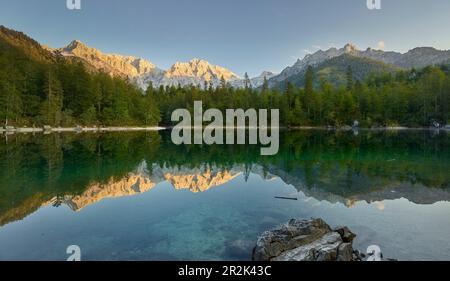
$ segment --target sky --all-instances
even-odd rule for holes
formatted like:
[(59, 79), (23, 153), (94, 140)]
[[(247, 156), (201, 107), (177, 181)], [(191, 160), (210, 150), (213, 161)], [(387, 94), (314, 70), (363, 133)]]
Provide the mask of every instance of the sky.
[(66, 6), (66, 0), (0, 0), (0, 25), (24, 32), (42, 44), (54, 47), (61, 47), (76, 39), (105, 52), (136, 56), (149, 60), (164, 70), (177, 61), (187, 61), (193, 58), (201, 58), (230, 69), (241, 77), (247, 71), (251, 77), (258, 75), (264, 70), (278, 72), (308, 53), (333, 46), (341, 47), (350, 41), (362, 49), (369, 47), (404, 52), (419, 46), (430, 46), (440, 49), (450, 49), (450, 0), (381, 0), (381, 9), (368, 10), (366, 0), (158, 0), (81, 0), (81, 10), (69, 10)]

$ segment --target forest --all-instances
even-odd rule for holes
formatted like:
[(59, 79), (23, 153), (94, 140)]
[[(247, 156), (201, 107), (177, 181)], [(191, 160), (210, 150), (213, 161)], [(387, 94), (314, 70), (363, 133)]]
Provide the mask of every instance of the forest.
[(348, 66), (345, 83), (337, 84), (332, 81), (317, 81), (312, 66), (304, 73), (304, 87), (296, 87), (289, 83), (282, 89), (270, 89), (266, 80), (262, 87), (256, 89), (252, 88), (249, 79), (244, 88), (233, 88), (223, 79), (220, 86), (215, 88), (208, 84), (183, 87), (163, 87), (155, 88), (150, 84), (146, 91), (142, 91), (128, 79), (113, 77), (101, 72), (89, 70), (82, 62), (62, 59), (50, 60), (37, 60), (19, 49), (0, 44), (0, 122), (5, 126), (28, 127), (49, 125), (54, 127), (89, 126), (138, 126), (172, 125), (170, 118), (173, 110), (180, 108), (192, 109), (194, 100), (202, 100), (204, 107), (224, 110), (230, 108), (280, 109), (280, 124), (288, 127), (307, 126), (338, 126), (351, 125), (356, 121), (363, 127), (403, 126), (416, 127), (428, 127), (434, 122), (442, 124), (450, 124), (450, 70), (448, 65), (432, 66), (425, 68), (373, 74), (361, 80), (355, 79), (351, 66)]
[(48, 125), (52, 126), (97, 125), (156, 125), (160, 120), (160, 114), (154, 102), (139, 89), (125, 79), (117, 77), (112, 77), (104, 73), (90, 70), (81, 61), (50, 57), (40, 46), (34, 46), (30, 38), (19, 38), (16, 43), (24, 45), (19, 48), (6, 44), (0, 40), (0, 113), (1, 123), (6, 126), (39, 126)]
[(419, 70), (400, 71), (395, 73), (372, 74), (362, 81), (355, 80), (350, 65), (347, 71), (347, 80), (345, 85), (336, 85), (329, 81), (315, 81), (312, 66), (307, 70), (305, 76), (305, 87), (297, 88), (290, 83), (282, 90), (269, 88), (266, 81), (261, 88), (253, 89), (249, 86), (236, 90), (223, 81), (221, 87), (213, 88), (207, 85), (186, 87), (161, 87), (155, 90), (150, 86), (146, 92), (147, 96), (153, 96), (152, 100), (156, 102), (161, 114), (162, 124), (170, 124), (171, 112), (178, 108), (187, 108), (192, 110), (194, 100), (201, 100), (204, 107), (224, 110), (230, 108), (280, 109), (280, 123), (287, 127), (306, 126), (338, 126), (351, 125), (356, 121), (364, 127), (402, 126), (417, 127), (428, 127), (434, 122), (446, 125), (450, 120), (450, 72), (448, 66), (429, 67)]

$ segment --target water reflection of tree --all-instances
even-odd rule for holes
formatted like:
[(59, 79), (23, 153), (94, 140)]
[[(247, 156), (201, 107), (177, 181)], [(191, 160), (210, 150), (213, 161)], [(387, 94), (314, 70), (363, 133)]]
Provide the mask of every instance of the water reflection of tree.
[[(40, 146), (41, 150), (40, 154), (41, 154), (45, 163), (42, 167), (42, 171), (44, 183), (44, 186), (51, 190), (56, 190), (59, 195), (58, 184), (63, 168), (64, 161), (63, 157), (62, 144), (61, 136), (57, 134), (48, 134), (50, 135), (45, 135), (41, 138), (37, 139), (41, 142)], [(64, 192), (64, 190), (61, 191)]]
[(66, 195), (80, 195), (91, 183), (106, 183), (112, 179), (120, 180), (136, 169), (144, 160), (151, 174), (152, 164), (168, 167), (183, 167), (187, 168), (214, 167), (225, 170), (238, 166), (244, 166), (244, 172), (247, 177), (254, 167), (261, 167), (264, 174), (272, 173), (300, 183), (307, 188), (316, 187), (328, 192), (344, 196), (366, 193), (400, 182), (418, 183), (428, 187), (443, 188), (450, 188), (450, 137), (445, 133), (432, 136), (427, 131), (409, 132), (362, 132), (356, 136), (350, 132), (304, 131), (282, 132), (279, 154), (272, 156), (260, 156), (260, 146), (240, 145), (183, 145), (179, 146), (173, 145), (168, 132), (79, 134), (24, 135), (20, 134), (9, 136), (8, 143), (3, 142), (0, 146), (0, 225), (23, 216), (36, 209), (44, 203), (56, 198), (52, 203), (57, 206), (64, 202)]
[(132, 171), (149, 155), (154, 155), (158, 151), (161, 138), (157, 132), (150, 132), (145, 134), (124, 133), (110, 134), (64, 134), (32, 135), (20, 134), (9, 136), (9, 142), (0, 145), (0, 225), (12, 220), (18, 219), (38, 208), (43, 204), (53, 199), (52, 204), (58, 206), (63, 202), (66, 195), (81, 194), (88, 185), (93, 182), (105, 182), (111, 178), (122, 178)]

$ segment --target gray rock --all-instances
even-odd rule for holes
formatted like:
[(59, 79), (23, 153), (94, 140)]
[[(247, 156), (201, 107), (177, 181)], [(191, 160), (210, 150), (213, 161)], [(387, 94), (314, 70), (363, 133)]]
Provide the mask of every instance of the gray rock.
[(318, 239), (312, 242), (284, 252), (271, 260), (276, 261), (330, 261), (337, 260), (338, 251), (337, 250), (342, 243), (342, 240), (339, 234), (335, 232), (329, 232)]
[(345, 226), (340, 226), (336, 228), (335, 227), (334, 231), (338, 232), (341, 236), (344, 242), (347, 243), (352, 243), (354, 238), (357, 236), (352, 232), (351, 232), (349, 228)]
[(353, 259), (353, 250), (352, 243), (341, 243), (338, 248), (337, 261), (352, 261)]
[(346, 227), (340, 227), (334, 230), (321, 219), (297, 220), (293, 219), (288, 222), (270, 231), (265, 231), (258, 239), (255, 247), (253, 251), (252, 259), (256, 261), (350, 261), (354, 260), (352, 242), (355, 235)]
[(310, 243), (320, 238), (325, 234), (331, 232), (331, 228), (321, 219), (303, 220), (295, 220), (293, 219), (273, 230), (264, 232), (258, 239), (253, 254), (253, 260), (264, 261), (270, 260), (280, 255), (284, 252)]
[(352, 254), (352, 257), (353, 261), (364, 261), (366, 257), (366, 255), (357, 250), (354, 250)]

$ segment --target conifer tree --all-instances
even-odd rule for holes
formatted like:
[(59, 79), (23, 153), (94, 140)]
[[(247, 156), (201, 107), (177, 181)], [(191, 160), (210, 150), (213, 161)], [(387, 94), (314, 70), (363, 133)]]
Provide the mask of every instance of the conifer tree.
[(44, 96), (45, 98), (41, 106), (41, 115), (45, 123), (52, 126), (57, 126), (61, 125), (62, 114), (63, 100), (63, 95), (64, 93), (60, 82), (57, 78), (54, 72), (51, 69), (46, 72), (45, 79), (43, 90)]

